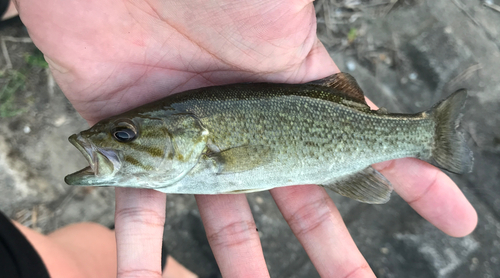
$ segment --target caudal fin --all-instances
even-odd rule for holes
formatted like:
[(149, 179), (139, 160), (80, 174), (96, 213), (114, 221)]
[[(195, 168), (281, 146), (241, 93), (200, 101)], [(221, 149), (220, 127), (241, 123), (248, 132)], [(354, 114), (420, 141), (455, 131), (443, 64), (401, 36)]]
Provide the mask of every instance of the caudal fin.
[(466, 173), (472, 171), (473, 161), (473, 154), (467, 145), (462, 133), (457, 129), (463, 115), (462, 111), (467, 97), (467, 91), (463, 89), (454, 93), (449, 97), (436, 105), (429, 112), (430, 116), (434, 118), (436, 125), (434, 141), (434, 147), (432, 151), (432, 158), (435, 165), (455, 173)]

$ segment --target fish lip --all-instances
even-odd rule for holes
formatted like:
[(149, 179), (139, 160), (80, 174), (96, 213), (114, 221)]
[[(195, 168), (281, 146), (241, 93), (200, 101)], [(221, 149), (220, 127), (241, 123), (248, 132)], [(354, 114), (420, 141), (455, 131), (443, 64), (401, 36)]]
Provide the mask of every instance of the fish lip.
[[(81, 152), (89, 164), (89, 166), (82, 169), (65, 177), (65, 182), (70, 185), (105, 185), (111, 182), (109, 178), (113, 176), (121, 167), (120, 157), (114, 150), (99, 148), (87, 140), (80, 134), (74, 134), (67, 140)], [(110, 167), (112, 167), (112, 173), (109, 172)]]
[(74, 134), (69, 137), (69, 142), (77, 148), (88, 162), (90, 166), (89, 166), (93, 173), (95, 173), (96, 166), (97, 162), (94, 153), (95, 148), (89, 143), (79, 134)]

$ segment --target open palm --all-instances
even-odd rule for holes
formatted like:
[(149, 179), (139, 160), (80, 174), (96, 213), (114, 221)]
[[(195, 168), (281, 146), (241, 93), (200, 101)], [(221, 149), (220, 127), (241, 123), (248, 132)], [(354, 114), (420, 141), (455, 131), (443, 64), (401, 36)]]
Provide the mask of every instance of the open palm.
[[(100, 1), (96, 3), (86, 1), (26, 1), (20, 1), (21, 15), (33, 39), (47, 58), (57, 81), (67, 96), (84, 118), (92, 122), (175, 92), (197, 87), (217, 84), (259, 80), (299, 82), (313, 77), (308, 68), (315, 67), (313, 73), (325, 75), (334, 71), (333, 63), (305, 63), (312, 59), (306, 59), (312, 50), (320, 47), (315, 34), (315, 15), (312, 6), (306, 2), (293, 4), (288, 1), (263, 1), (257, 5), (243, 4), (238, 1)], [(327, 52), (322, 52), (323, 60), (328, 59)]]
[[(92, 1), (18, 0), (20, 14), (34, 42), (44, 54), (58, 83), (79, 113), (91, 124), (101, 119), (180, 91), (209, 85), (253, 81), (266, 81), (300, 83), (324, 77), (338, 70), (316, 36), (314, 7), (310, 1), (235, 1), (227, 0), (199, 1), (156, 1), (124, 0)], [(297, 186), (270, 190), (272, 195), (286, 220), (302, 244), (321, 275), (325, 277), (370, 277), (374, 276), (352, 240), (334, 204), (322, 188), (314, 186)], [(375, 165), (393, 184), (397, 192), (423, 216), (450, 235), (461, 236), (471, 233), (478, 219), (474, 210), (453, 182), (439, 170), (425, 163), (412, 159), (402, 159)], [(254, 221), (244, 195), (220, 195), (216, 196), (196, 196), (209, 241), (223, 275), (229, 277), (264, 277), (268, 275)], [(117, 188), (116, 224), (118, 249), (118, 269), (121, 276), (161, 277), (160, 262), (160, 249), (165, 213), (165, 196), (161, 193), (148, 190)]]

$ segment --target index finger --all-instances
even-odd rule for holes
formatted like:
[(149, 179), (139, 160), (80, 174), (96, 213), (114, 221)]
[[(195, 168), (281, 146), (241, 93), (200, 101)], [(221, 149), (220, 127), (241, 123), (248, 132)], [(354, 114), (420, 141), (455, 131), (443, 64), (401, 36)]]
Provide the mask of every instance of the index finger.
[(161, 250), (166, 208), (166, 194), (150, 189), (122, 188), (115, 188), (116, 198), (115, 226), (116, 232), (118, 264), (118, 277), (122, 278), (127, 277), (146, 277), (157, 278), (162, 276), (161, 261)]

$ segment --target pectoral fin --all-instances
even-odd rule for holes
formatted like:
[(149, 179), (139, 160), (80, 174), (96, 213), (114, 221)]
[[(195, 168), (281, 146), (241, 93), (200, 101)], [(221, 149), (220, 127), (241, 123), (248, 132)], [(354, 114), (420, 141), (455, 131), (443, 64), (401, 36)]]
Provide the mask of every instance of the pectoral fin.
[(361, 202), (373, 204), (380, 204), (388, 202), (393, 188), (389, 181), (381, 174), (370, 166), (359, 172), (339, 179), (338, 179), (330, 183), (321, 185), (328, 188), (339, 194)]
[(219, 174), (235, 173), (247, 171), (266, 164), (271, 161), (270, 148), (266, 146), (258, 145), (247, 145), (229, 149), (219, 152), (214, 152), (207, 154), (208, 157), (214, 160), (219, 167)]

